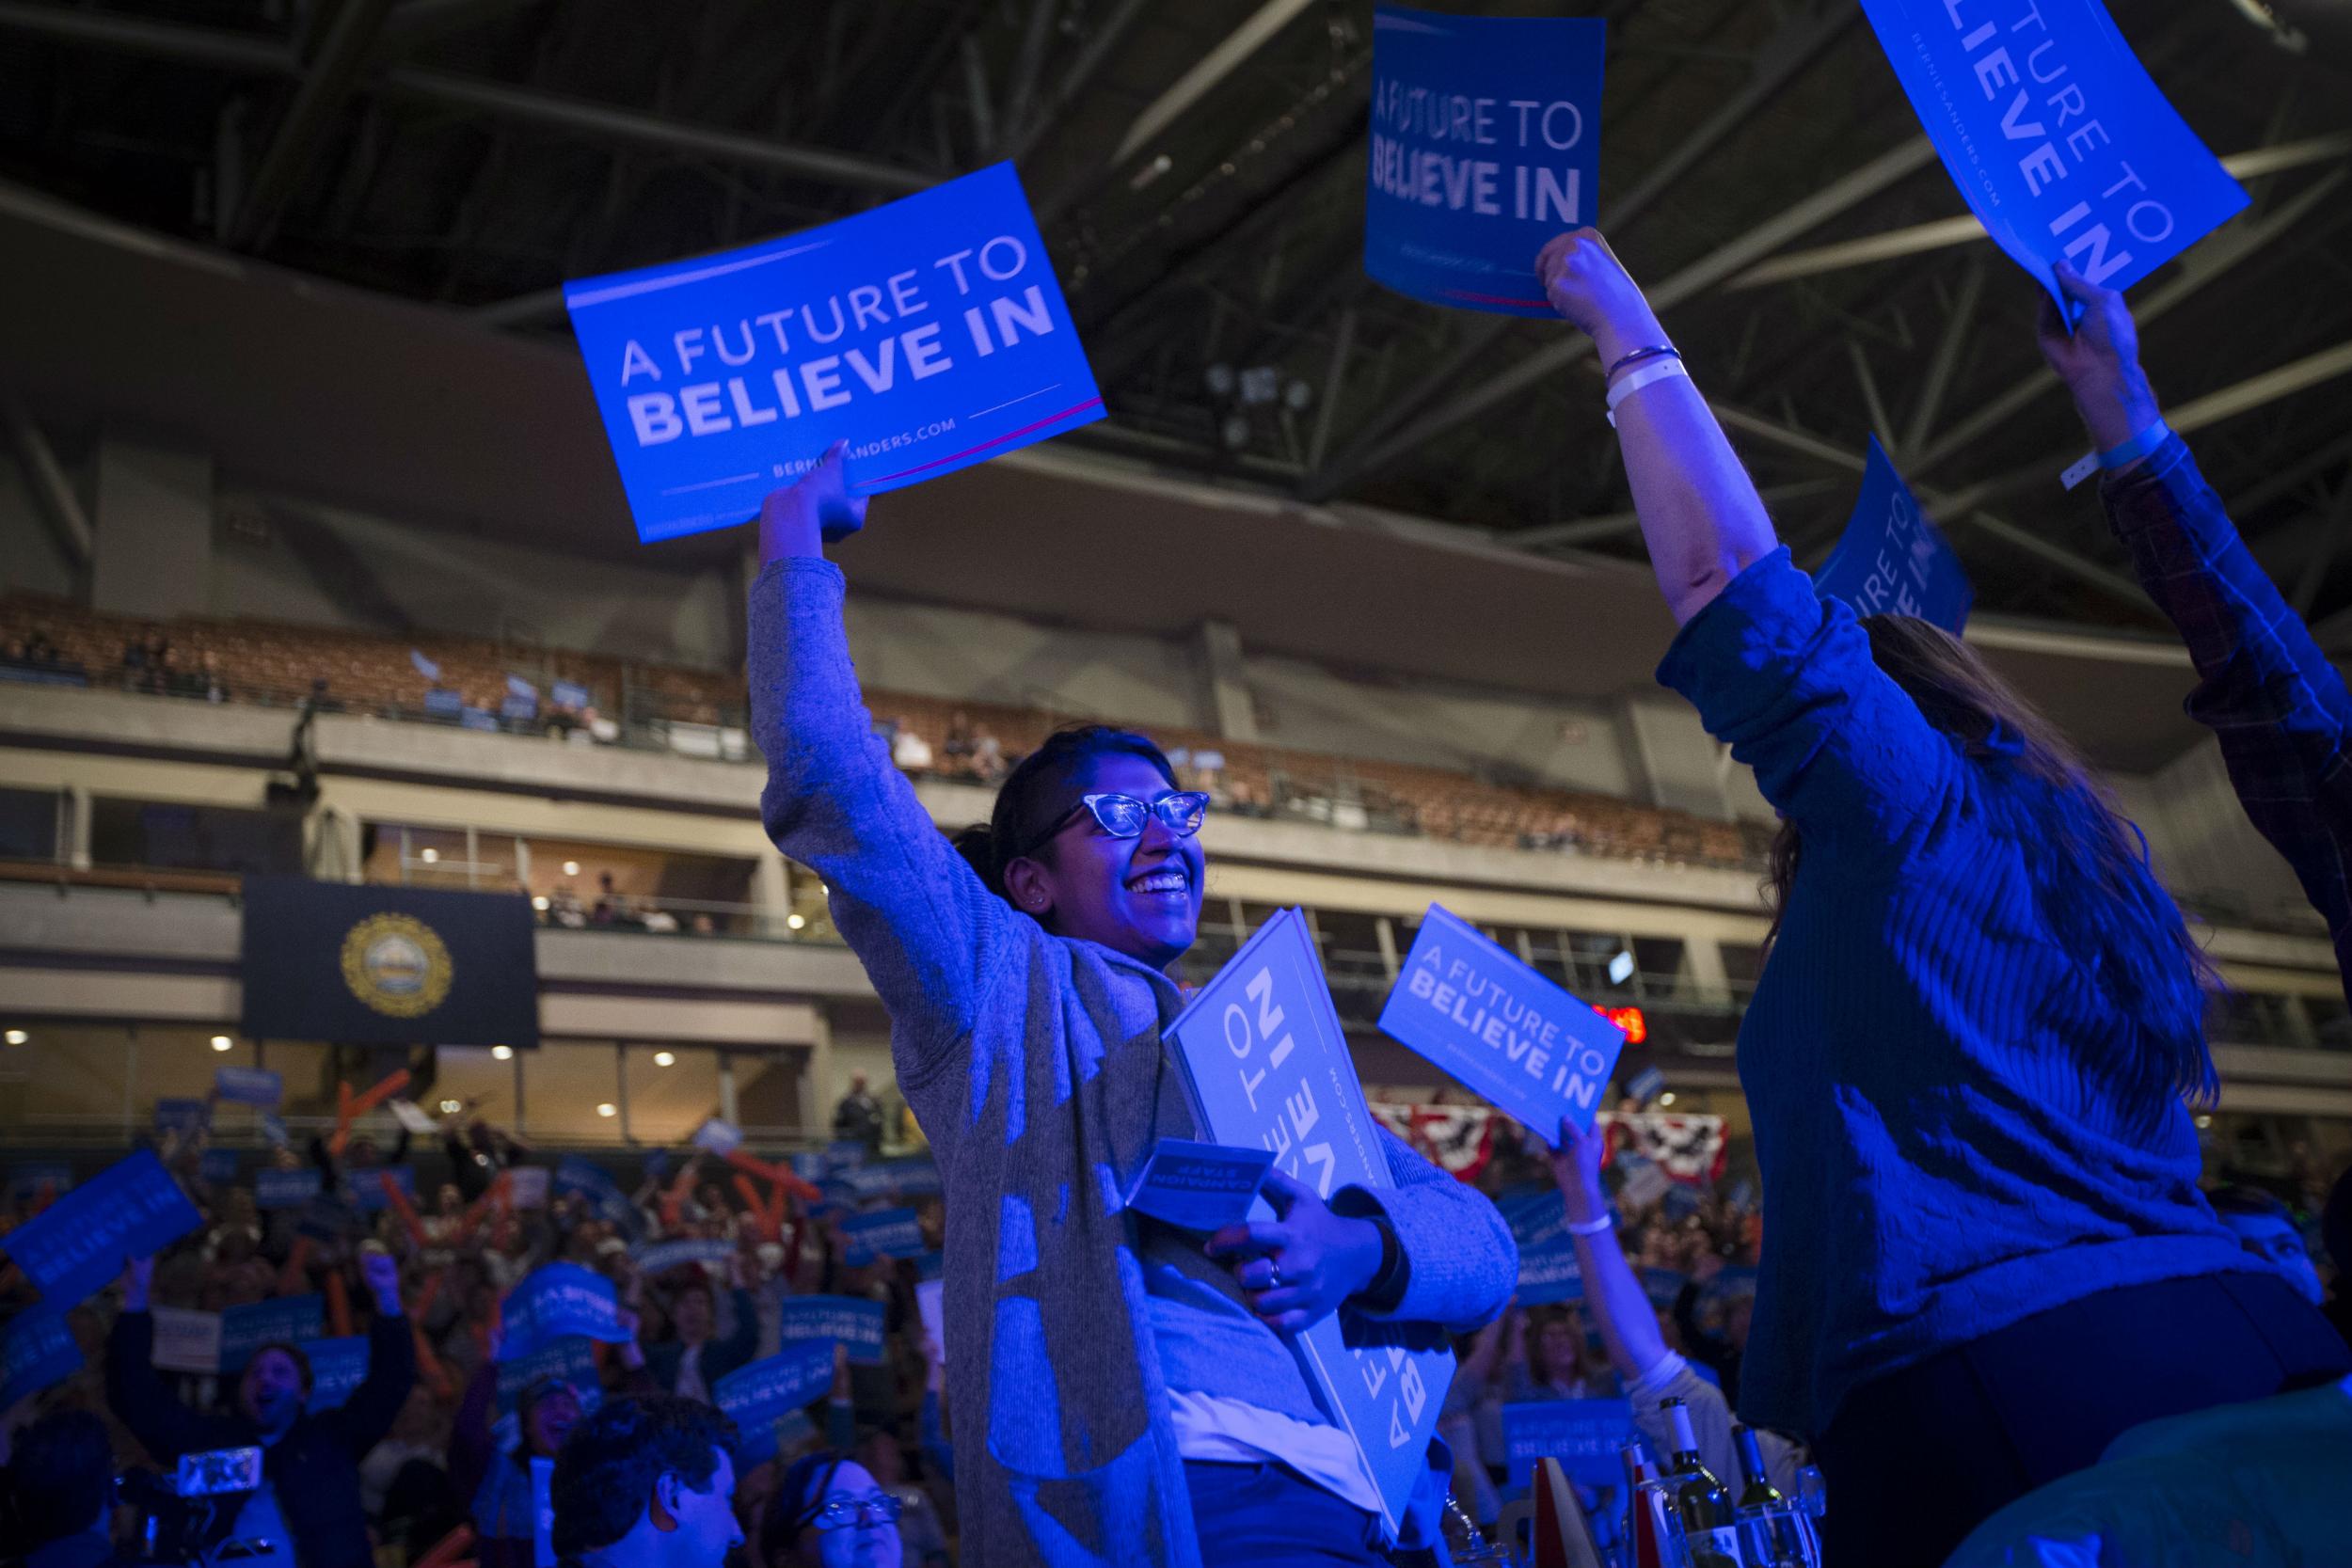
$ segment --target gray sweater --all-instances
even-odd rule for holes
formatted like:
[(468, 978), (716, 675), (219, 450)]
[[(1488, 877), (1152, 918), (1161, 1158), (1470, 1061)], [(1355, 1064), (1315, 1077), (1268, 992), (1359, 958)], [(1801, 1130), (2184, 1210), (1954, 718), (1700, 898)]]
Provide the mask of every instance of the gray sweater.
[[(1200, 1561), (1145, 1286), (1135, 1217), (1121, 1211), (1123, 1186), (1161, 1137), (1198, 1135), (1160, 1032), (1183, 1007), (1179, 990), (1160, 973), (1098, 944), (1056, 937), (989, 892), (934, 825), (872, 731), (848, 656), (839, 569), (818, 559), (788, 559), (764, 570), (750, 594), (750, 688), (755, 736), (771, 765), (762, 817), (778, 848), (824, 878), (835, 924), (862, 961), (891, 1017), (899, 1087), (930, 1140), (944, 1180), (946, 1217), (944, 1299), (949, 1408), (959, 1430), (955, 1472), (966, 1557), (978, 1563), (1192, 1567)], [(1393, 1227), (1410, 1272), (1392, 1318), (1468, 1328), (1500, 1312), (1516, 1281), (1516, 1251), (1490, 1203), (1388, 1139), (1394, 1189), (1334, 1196), (1382, 1212)], [(1287, 1408), (1301, 1375), (1269, 1332), (1251, 1352), (1249, 1376), (1273, 1380)]]

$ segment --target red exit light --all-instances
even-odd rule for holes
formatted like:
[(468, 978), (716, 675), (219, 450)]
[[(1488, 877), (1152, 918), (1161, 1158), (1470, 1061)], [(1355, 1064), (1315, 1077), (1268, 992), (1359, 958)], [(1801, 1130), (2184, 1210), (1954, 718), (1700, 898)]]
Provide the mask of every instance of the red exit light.
[(1627, 1044), (1639, 1044), (1647, 1040), (1646, 1019), (1639, 1006), (1619, 1006), (1600, 1008), (1603, 1015), (1624, 1031)]

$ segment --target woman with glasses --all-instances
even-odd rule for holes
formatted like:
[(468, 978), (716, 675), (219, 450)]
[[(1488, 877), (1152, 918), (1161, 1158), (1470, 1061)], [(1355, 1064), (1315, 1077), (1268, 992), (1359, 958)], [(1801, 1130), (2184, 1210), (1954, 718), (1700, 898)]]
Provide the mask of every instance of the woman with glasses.
[(900, 1499), (882, 1489), (868, 1470), (840, 1452), (820, 1452), (803, 1456), (785, 1473), (769, 1503), (759, 1529), (759, 1551), (765, 1568), (901, 1568)]
[[(929, 1136), (944, 1179), (946, 1345), (963, 1556), (993, 1565), (1377, 1563), (1377, 1505), (1351, 1440), (1322, 1414), (1284, 1337), (1335, 1311), (1467, 1331), (1499, 1313), (1517, 1279), (1510, 1233), (1486, 1199), (1388, 1138), (1393, 1188), (1317, 1193), (1278, 1172), (1270, 1180), (1277, 1218), (1202, 1238), (1123, 1212), (1120, 1194), (1161, 1138), (1198, 1136), (1181, 1078), (1160, 1040), (1185, 1000), (1168, 972), (1193, 942), (1202, 896), (1204, 795), (1178, 789), (1167, 758), (1147, 737), (1097, 726), (1057, 734), (1006, 777), (988, 824), (947, 843), (870, 732), (842, 630), (843, 577), (821, 548), (863, 526), (838, 448), (796, 485), (769, 498), (760, 518), (764, 569), (752, 593), (750, 680), (755, 733), (771, 766), (762, 816), (778, 848), (824, 878), (835, 921), (890, 1011), (898, 1084)], [(1435, 1478), (1414, 1519), (1435, 1535)]]

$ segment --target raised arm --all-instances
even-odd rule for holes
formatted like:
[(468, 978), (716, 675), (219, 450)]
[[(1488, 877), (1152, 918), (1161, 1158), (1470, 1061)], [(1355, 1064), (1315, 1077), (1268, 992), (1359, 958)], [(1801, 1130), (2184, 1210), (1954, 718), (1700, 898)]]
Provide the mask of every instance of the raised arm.
[(321, 1419), (335, 1428), (353, 1459), (360, 1458), (383, 1439), (396, 1420), (415, 1381), (414, 1338), (403, 1309), (398, 1266), (389, 1255), (374, 1251), (360, 1258), (361, 1275), (375, 1301), (375, 1315), (369, 1330), (369, 1362), (366, 1376), (340, 1408), (326, 1414)]
[(1664, 1363), (1669, 1354), (1642, 1284), (1624, 1254), (1615, 1231), (1614, 1217), (1599, 1171), (1604, 1136), (1583, 1133), (1564, 1117), (1559, 1143), (1549, 1158), (1561, 1193), (1584, 1289), (1584, 1299), (1614, 1369), (1629, 1386), (1647, 1380)]
[(850, 661), (843, 620), (844, 577), (823, 555), (824, 542), (852, 533), (863, 524), (866, 502), (848, 494), (843, 450), (838, 446), (796, 483), (767, 498), (759, 523), (763, 569), (751, 594), (749, 686), (755, 734), (770, 766), (761, 809), (768, 832), (780, 849), (824, 879), (836, 924), (864, 964), (898, 1029), (900, 1049), (916, 1049), (919, 1059), (898, 1063), (901, 1081), (920, 1082), (970, 1028), (978, 994), (1001, 952), (1010, 912), (982, 884), (936, 827), (872, 730)]
[(124, 1304), (109, 1333), (104, 1369), (109, 1408), (156, 1461), (167, 1465), (183, 1453), (201, 1449), (221, 1433), (223, 1423), (186, 1407), (162, 1380), (152, 1364), (154, 1323), (150, 1301), (152, 1257), (130, 1259), (123, 1281)]
[(2238, 797), (2254, 826), (2284, 855), (2344, 949), (2352, 922), (2352, 769), (2344, 766), (2352, 731), (2352, 696), (2304, 625), (2245, 544), (2182, 439), (2169, 432), (2139, 359), (2136, 327), (2121, 294), (2092, 284), (2061, 264), (2058, 282), (2084, 309), (2081, 323), (2070, 333), (2045, 299), (2039, 335), (2044, 356), (2071, 392), (2106, 470), (2100, 491), (2111, 529), (2129, 552), (2139, 582), (2179, 631), (2201, 680), (2188, 701), (2189, 714), (2217, 732)]
[(1765, 507), (1710, 409), (1689, 377), (1647, 302), (1597, 231), (1588, 228), (1557, 237), (1545, 246), (1537, 261), (1538, 276), (1553, 307), (1593, 338), (1600, 364), (1608, 368), (1613, 415), (1633, 499), (1659, 586), (1677, 622), (1686, 624), (1747, 566), (1770, 554), (1778, 543)]
[(1756, 491), (1636, 286), (1598, 233), (1587, 228), (1555, 238), (1538, 256), (1537, 270), (1553, 307), (1592, 336), (1608, 375), (1610, 402), (1638, 515), (1661, 590), (1683, 628), (1658, 676), (1693, 703), (1712, 736), (1730, 744), (1736, 759), (1752, 767), (1765, 798), (1818, 842), (1838, 837), (1870, 847), (1900, 847), (1946, 799), (1953, 757), (1906, 694), (1874, 665), (1866, 635), (1845, 606), (1822, 603), (1779, 545)]

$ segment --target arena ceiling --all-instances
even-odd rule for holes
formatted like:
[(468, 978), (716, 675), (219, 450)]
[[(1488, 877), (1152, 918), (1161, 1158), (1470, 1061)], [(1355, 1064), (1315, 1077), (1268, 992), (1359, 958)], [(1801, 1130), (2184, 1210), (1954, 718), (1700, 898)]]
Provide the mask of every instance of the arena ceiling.
[[(1345, 500), (1460, 524), (1539, 557), (1640, 550), (1595, 377), (1565, 327), (1437, 309), (1385, 293), (1359, 267), (1371, 40), (1366, 0), (342, 0), (0, 1), (0, 177), (109, 217), (540, 339), (562, 339), (561, 280), (744, 243), (844, 214), (996, 160), (1014, 159), (1036, 206), (1112, 417), (1065, 439), (1216, 483), (1309, 501)], [(1867, 434), (1876, 431), (1955, 539), (1989, 611), (2143, 630), (2152, 617), (2086, 494), (2065, 495), (2054, 476), (2086, 443), (2031, 343), (2033, 288), (1972, 230), (1853, 4), (1755, 0), (1604, 0), (1611, 29), (1599, 201), (1603, 228), (1657, 299), (1803, 560), (1821, 555), (1845, 520)], [(2352, 27), (2344, 0), (2116, 0), (2117, 20), (2174, 103), (2253, 193), (2249, 211), (2136, 292), (2152, 374), (2268, 565), (2327, 629), (2352, 631)], [(1244, 407), (1238, 372), (1263, 367), (1282, 396)], [(1453, 3), (1446, 8), (1533, 14), (1556, 8)]]

